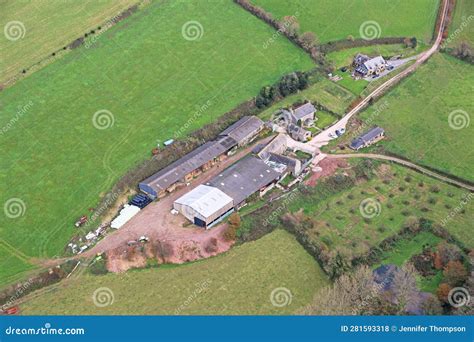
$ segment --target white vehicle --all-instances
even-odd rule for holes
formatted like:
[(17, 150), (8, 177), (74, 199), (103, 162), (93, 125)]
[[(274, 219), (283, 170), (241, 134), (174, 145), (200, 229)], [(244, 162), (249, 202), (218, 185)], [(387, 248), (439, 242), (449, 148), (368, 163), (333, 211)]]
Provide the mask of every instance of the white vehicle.
[(172, 208), (174, 209), (170, 209), (172, 210), (170, 211), (172, 215), (177, 215), (179, 213), (176, 209)]
[(149, 240), (149, 238), (147, 236), (143, 235), (144, 236), (140, 236), (140, 239), (139, 237), (138, 241), (143, 242), (148, 242)]

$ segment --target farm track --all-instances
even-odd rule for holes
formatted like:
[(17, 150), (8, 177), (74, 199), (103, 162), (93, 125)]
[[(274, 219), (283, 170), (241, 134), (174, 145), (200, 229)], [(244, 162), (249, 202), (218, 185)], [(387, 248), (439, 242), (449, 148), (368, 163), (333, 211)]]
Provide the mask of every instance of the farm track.
[(442, 20), (439, 26), (435, 42), (430, 49), (420, 54), (414, 63), (400, 73), (388, 80), (378, 87), (367, 96), (356, 106), (351, 110), (340, 120), (337, 123), (323, 131), (313, 138), (308, 144), (319, 148), (328, 144), (331, 140), (330, 133), (342, 128), (346, 128), (348, 122), (354, 115), (358, 113), (368, 105), (370, 101), (384, 94), (385, 91), (415, 71), (420, 66), (428, 60), (438, 49), (442, 41), (446, 20), (448, 8), (448, 0), (443, 0)]
[(340, 158), (365, 158), (391, 161), (404, 166), (414, 169), (419, 172), (426, 175), (439, 180), (446, 183), (465, 189), (469, 191), (474, 192), (474, 186), (470, 185), (448, 177), (437, 173), (414, 163), (406, 160), (394, 157), (383, 155), (367, 153), (358, 153), (356, 154), (337, 154), (327, 155), (327, 158), (331, 158), (335, 159)]

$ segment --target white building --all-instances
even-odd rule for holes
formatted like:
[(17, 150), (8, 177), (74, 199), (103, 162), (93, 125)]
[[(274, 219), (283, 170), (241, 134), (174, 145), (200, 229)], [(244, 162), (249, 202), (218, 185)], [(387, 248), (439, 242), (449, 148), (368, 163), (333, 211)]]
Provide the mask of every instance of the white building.
[(194, 189), (179, 198), (173, 203), (173, 207), (185, 216), (189, 220), (198, 226), (209, 228), (213, 225), (232, 212), (234, 207), (233, 199), (217, 188), (205, 185), (199, 185)]

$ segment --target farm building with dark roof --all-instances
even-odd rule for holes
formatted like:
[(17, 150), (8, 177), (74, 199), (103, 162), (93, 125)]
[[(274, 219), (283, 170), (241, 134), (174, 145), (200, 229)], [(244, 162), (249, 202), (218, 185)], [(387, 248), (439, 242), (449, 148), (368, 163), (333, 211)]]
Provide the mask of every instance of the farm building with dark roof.
[(253, 116), (246, 116), (230, 126), (220, 134), (217, 140), (208, 142), (202, 145), (143, 181), (139, 183), (139, 189), (153, 197), (163, 197), (168, 192), (172, 192), (176, 187), (184, 184), (192, 180), (195, 176), (208, 169), (217, 162), (225, 159), (229, 151), (237, 146), (242, 146), (251, 141), (262, 129), (264, 125), (263, 121)]
[(219, 135), (219, 137), (227, 137), (231, 138), (237, 142), (238, 146), (241, 146), (247, 144), (253, 140), (256, 136), (264, 127), (264, 122), (257, 117), (253, 116), (245, 116), (230, 126)]
[(384, 131), (382, 128), (378, 127), (374, 127), (367, 132), (353, 140), (350, 145), (350, 148), (355, 150), (359, 150), (360, 149), (371, 145), (384, 138)]
[(269, 186), (273, 185), (279, 178), (281, 174), (273, 169), (260, 159), (252, 156), (249, 156), (242, 159), (222, 172), (207, 183), (207, 185), (218, 188), (229, 196), (234, 200), (234, 206), (238, 207), (249, 197), (256, 192), (259, 191), (263, 194)]

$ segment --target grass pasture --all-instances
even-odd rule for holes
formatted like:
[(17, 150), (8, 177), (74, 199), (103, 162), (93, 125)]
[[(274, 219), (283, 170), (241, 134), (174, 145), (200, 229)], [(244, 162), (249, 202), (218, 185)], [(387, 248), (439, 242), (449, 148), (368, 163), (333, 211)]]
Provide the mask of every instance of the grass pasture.
[(327, 54), (327, 58), (337, 69), (345, 66), (349, 66), (353, 63), (353, 58), (359, 53), (365, 54), (371, 57), (379, 55), (386, 57), (390, 57), (398, 55), (402, 55), (404, 59), (405, 58), (418, 53), (422, 50), (420, 47), (414, 48), (407, 48), (400, 44), (394, 44), (390, 45), (379, 45), (346, 49), (338, 51), (331, 52)]
[(317, 1), (311, 0), (282, 1), (278, 0), (251, 0), (254, 4), (273, 14), (278, 19), (291, 15), (296, 16), (299, 23), (301, 32), (310, 31), (314, 32), (322, 43), (346, 39), (350, 34), (355, 38), (361, 38), (360, 27), (365, 22), (376, 21), (380, 29), (374, 26), (381, 37), (402, 36), (414, 36), (426, 42), (431, 39), (436, 17), (439, 0), (414, 0), (410, 1), (398, 0), (321, 0)]
[[(124, 314), (128, 315), (149, 314), (215, 315), (244, 314), (292, 314), (300, 308), (308, 304), (317, 290), (328, 284), (327, 278), (315, 261), (290, 234), (282, 230), (277, 230), (259, 240), (241, 245), (222, 255), (186, 265), (130, 271), (125, 274), (109, 274), (102, 276), (84, 275), (77, 279), (61, 284), (59, 288), (28, 302), (21, 306), (22, 313), (27, 315), (38, 314), (56, 315), (69, 314)], [(114, 293), (114, 301), (112, 305), (101, 308), (95, 306), (92, 300), (93, 292), (100, 287), (108, 287)], [(291, 293), (291, 302), (288, 306), (280, 307), (273, 306), (270, 300), (272, 291), (278, 288), (287, 288)], [(203, 290), (196, 294), (197, 289)]]
[[(409, 216), (423, 217), (440, 224), (455, 207), (460, 206), (468, 192), (437, 181), (405, 168), (392, 164), (382, 164), (377, 175), (368, 181), (363, 181), (350, 189), (339, 193), (335, 193), (325, 198), (316, 190), (314, 197), (302, 196), (296, 198), (289, 207), (292, 212), (296, 212), (303, 208), (303, 213), (313, 221), (313, 226), (306, 231), (310, 239), (323, 242), (329, 250), (336, 250), (350, 257), (361, 255), (387, 237), (398, 234)], [(454, 216), (446, 225), (446, 229), (469, 248), (474, 247), (474, 239), (471, 232), (467, 228), (473, 220), (472, 207), (472, 202), (463, 207), (464, 212)], [(379, 203), (378, 214), (370, 218), (363, 218), (360, 206), (363, 200)], [(438, 186), (440, 191), (436, 193), (431, 190), (431, 186)]]
[(449, 40), (448, 46), (452, 47), (457, 46), (460, 42), (465, 41), (469, 43), (472, 47), (474, 44), (474, 2), (469, 0), (456, 0), (455, 10), (452, 23), (451, 23), (449, 31)]
[[(0, 184), (0, 201), (2, 208), (8, 199), (17, 198), (24, 203), (23, 215), (13, 218), (0, 214), (0, 238), (29, 257), (49, 258), (60, 254), (74, 232), (73, 224), (78, 217), (85, 214), (114, 183), (133, 166), (147, 158), (157, 142), (171, 138), (183, 127), (187, 128), (183, 135), (210, 122), (244, 101), (256, 95), (263, 85), (275, 83), (282, 75), (293, 71), (310, 69), (313, 64), (309, 57), (282, 36), (264, 50), (261, 45), (275, 33), (272, 28), (231, 2), (197, 1), (165, 1), (152, 3), (104, 33), (89, 47), (84, 45), (0, 93), (0, 144), (2, 148)], [(202, 26), (202, 35), (195, 40), (186, 40), (182, 33), (183, 24), (195, 20)], [(94, 114), (98, 113), (109, 120), (109, 125), (101, 126), (99, 120), (93, 121)], [(0, 258), (0, 269), (11, 267), (7, 259)], [(207, 103), (206, 109), (195, 115)]]
[[(138, 0), (104, 0), (96, 1), (92, 0), (74, 1), (48, 0), (20, 1), (14, 1), (0, 0), (0, 6), (1, 10), (0, 25), (2, 32), (0, 39), (0, 84), (4, 81), (11, 78), (22, 70), (38, 62), (52, 53), (75, 40), (117, 14), (138, 2)], [(3, 33), (3, 29), (7, 24), (14, 21), (22, 22), (24, 28), (17, 26), (24, 35), (22, 39), (8, 40)], [(12, 28), (12, 35), (13, 39), (20, 36), (13, 33)]]
[(470, 123), (474, 110), (474, 104), (472, 100), (472, 94), (474, 90), (474, 67), (444, 54), (437, 54), (413, 74), (388, 93), (382, 100), (386, 104), (385, 109), (376, 115), (374, 109), (370, 108), (361, 114), (362, 120), (370, 120), (372, 125), (379, 125), (385, 129), (387, 138), (381, 144), (388, 151), (405, 157), (417, 163), (422, 164), (470, 181), (474, 181), (472, 170), (474, 163), (474, 152), (472, 148), (474, 141), (474, 125)]
[(338, 114), (343, 115), (346, 109), (355, 97), (351, 92), (331, 81), (320, 76), (316, 81), (307, 88), (274, 104), (261, 113), (260, 116), (264, 119), (269, 119), (272, 115), (274, 113), (281, 108), (288, 107), (298, 102), (310, 101), (319, 103), (331, 111)]

